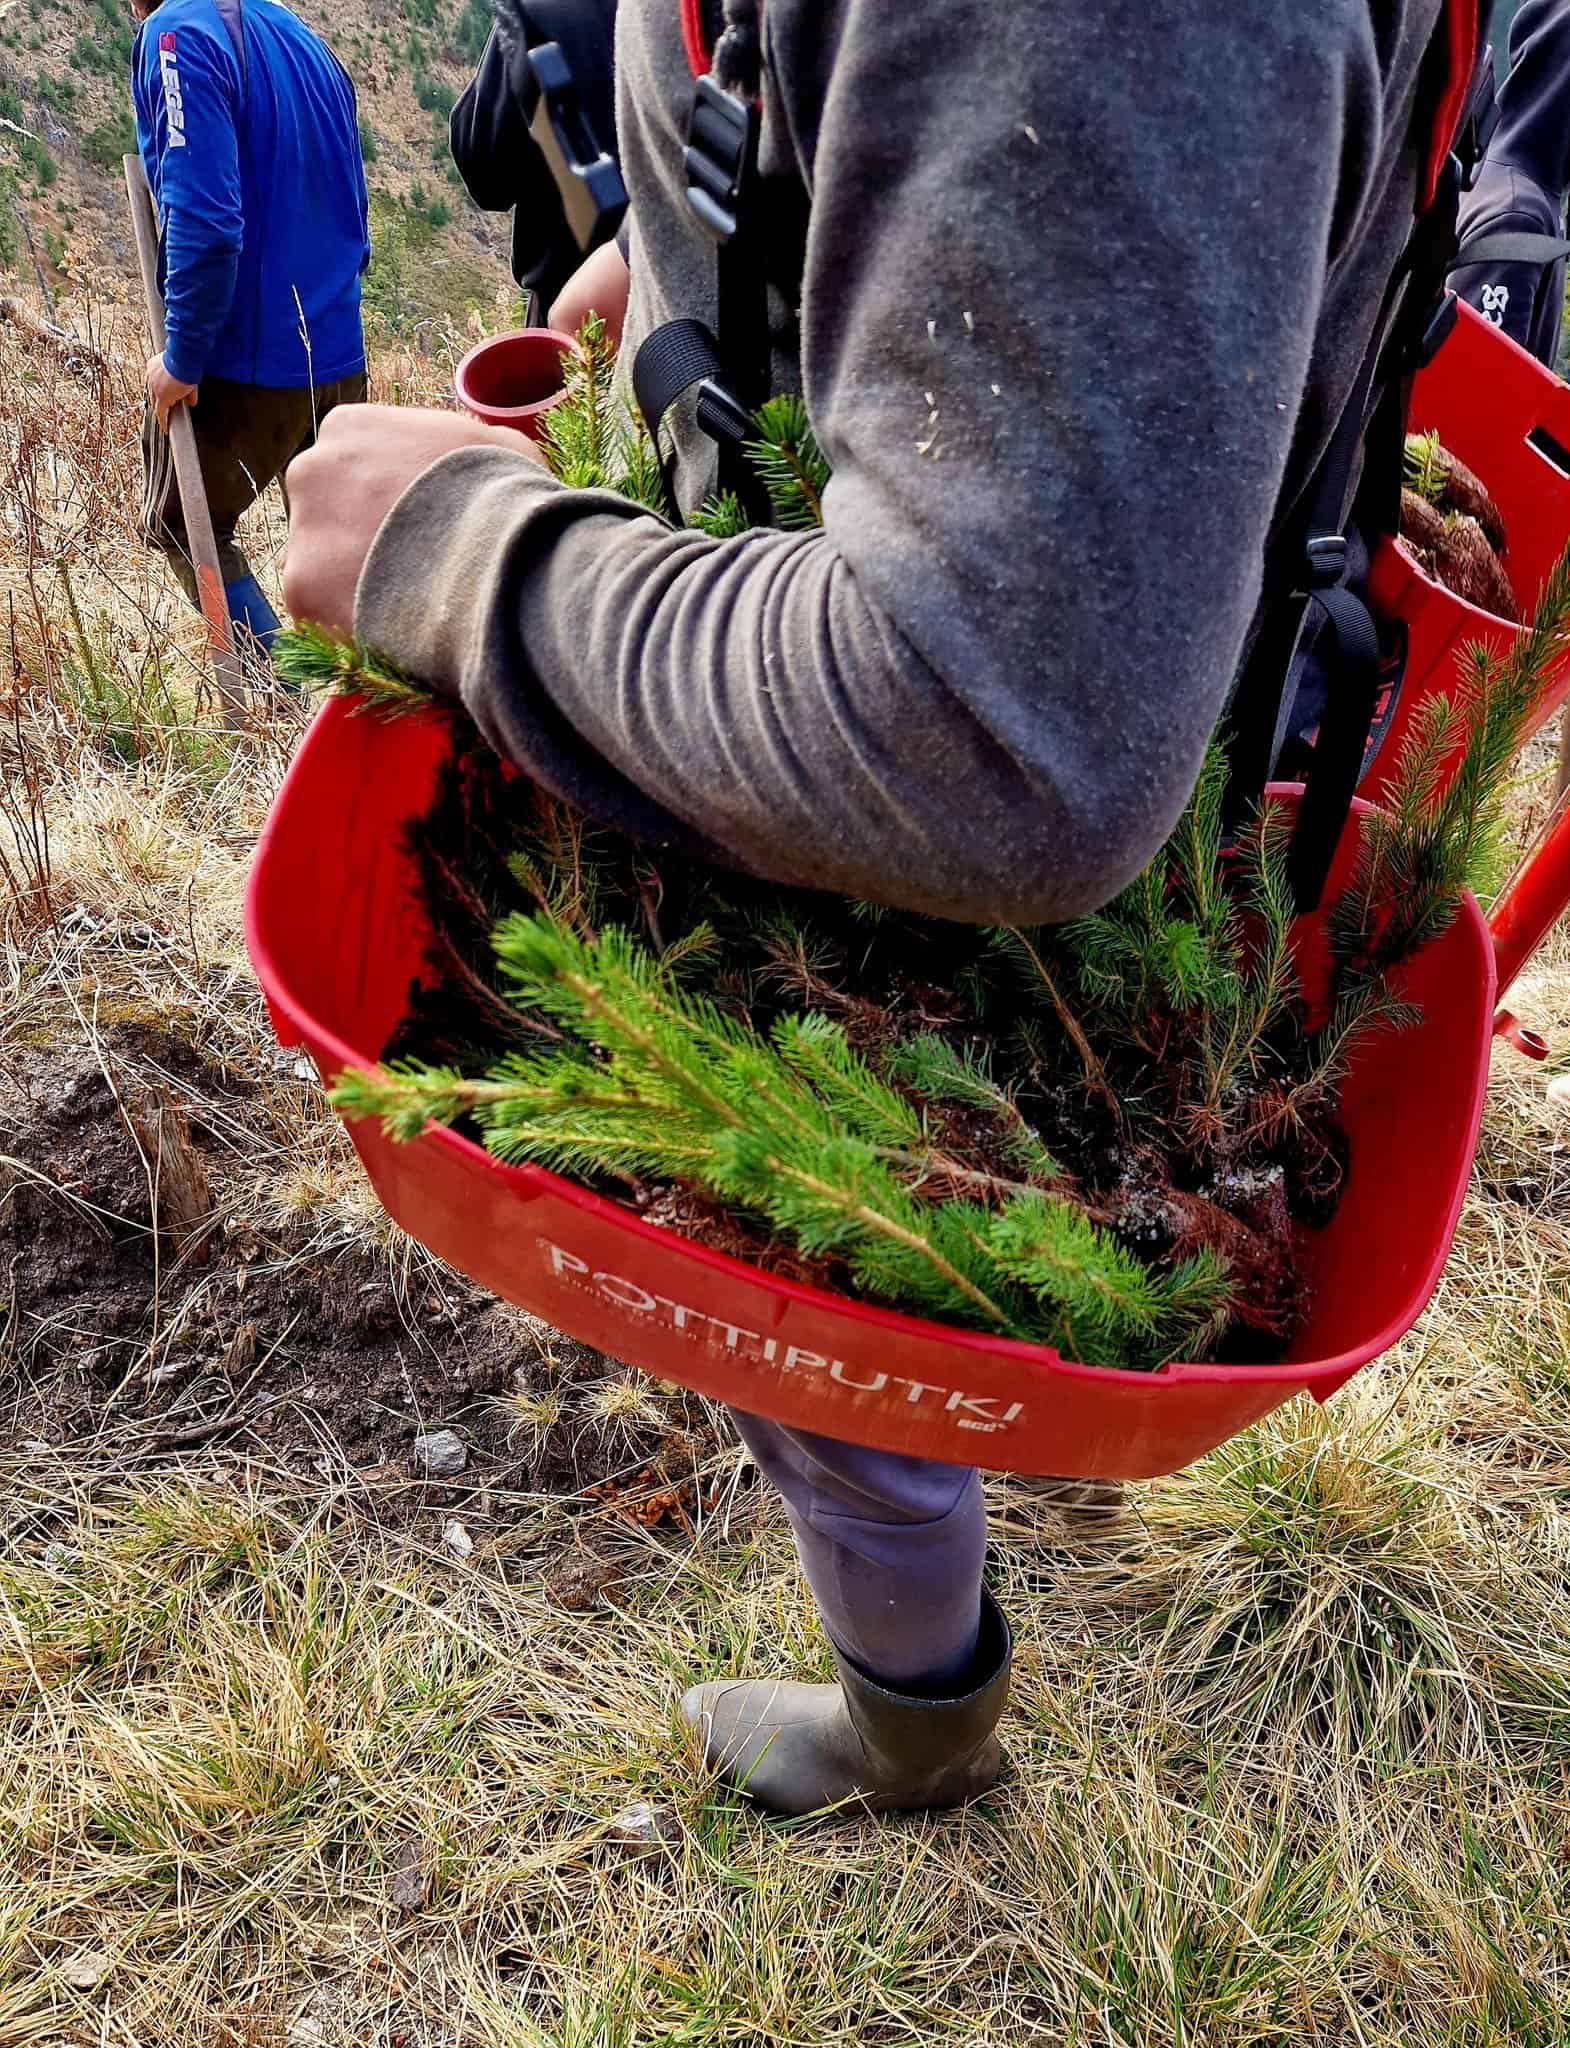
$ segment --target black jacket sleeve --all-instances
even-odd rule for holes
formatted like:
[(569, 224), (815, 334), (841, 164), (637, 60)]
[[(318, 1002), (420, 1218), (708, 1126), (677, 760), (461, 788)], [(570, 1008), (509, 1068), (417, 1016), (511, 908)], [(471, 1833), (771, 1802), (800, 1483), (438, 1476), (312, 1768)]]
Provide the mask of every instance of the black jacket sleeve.
[(476, 75), (453, 107), (449, 123), (450, 148), (457, 168), (474, 203), (485, 211), (508, 211), (527, 191), (531, 166), (543, 172), (528, 128), (532, 109), (521, 103), (515, 92), (504, 52), (494, 28), (484, 48)]
[[(1530, 233), (1558, 239), (1562, 234), (1566, 197), (1570, 187), (1570, 0), (1524, 0), (1510, 28), (1510, 69), (1499, 91), (1499, 122), (1477, 185), (1464, 203), (1460, 225), (1463, 245), (1488, 233)], [(1449, 281), (1461, 297), (1550, 367), (1558, 352), (1566, 273), (1564, 259), (1534, 262), (1458, 264)]]

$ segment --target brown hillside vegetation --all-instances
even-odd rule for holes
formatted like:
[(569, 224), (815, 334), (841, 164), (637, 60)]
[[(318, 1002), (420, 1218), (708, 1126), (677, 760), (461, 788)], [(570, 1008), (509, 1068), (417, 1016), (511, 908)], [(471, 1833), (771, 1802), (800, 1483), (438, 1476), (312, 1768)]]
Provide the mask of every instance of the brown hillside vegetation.
[[(471, 73), (489, 9), (457, 0), (439, 12), (431, 0), (379, 9), (362, 0), (306, 0), (295, 10), (326, 36), (355, 78), (378, 251), (367, 283), (367, 303), (375, 326), (430, 352), (475, 317), (494, 326), (516, 297), (506, 267), (506, 217), (481, 214), (466, 198), (445, 148), (446, 110)], [(126, 80), (133, 17), (124, 0), (8, 0), (0, 9), (0, 117), (14, 125), (0, 128), (0, 286), (46, 316), (57, 307), (79, 327), (92, 309), (137, 302), (138, 289), (119, 160), (135, 146)]]
[[(1570, 2039), (1570, 1150), (1542, 1073), (1500, 1053), (1477, 1180), (1443, 1291), (1410, 1340), (1323, 1410), (1298, 1404), (1186, 1472), (1089, 1513), (1022, 1483), (996, 1481), (992, 1576), (1021, 1636), (1004, 1782), (966, 1813), (826, 1832), (770, 1826), (704, 1779), (672, 1725), (683, 1685), (736, 1670), (821, 1677), (829, 1666), (783, 1527), (714, 1413), (489, 1303), (386, 1224), (311, 1076), (274, 1043), (242, 953), (238, 912), (249, 850), (306, 714), (280, 698), (244, 741), (224, 735), (207, 698), (194, 622), (134, 539), (137, 328), (88, 258), (68, 258), (59, 317), (94, 324), (111, 364), (0, 326), (0, 1224), (0, 2048), (766, 2048), (1547, 2047)], [(1570, 950), (1558, 942), (1516, 996), (1541, 1030), (1570, 1032)], [(438, 399), (446, 370), (411, 342), (378, 350), (379, 390)], [(1553, 768), (1546, 754), (1522, 764), (1522, 827), (1542, 811)], [(420, 1438), (448, 1429), (464, 1469), (431, 1477)], [(250, 536), (273, 587), (282, 535), (268, 507)], [(36, 0), (41, 35), (67, 12)], [(36, 234), (51, 202), (26, 189)]]

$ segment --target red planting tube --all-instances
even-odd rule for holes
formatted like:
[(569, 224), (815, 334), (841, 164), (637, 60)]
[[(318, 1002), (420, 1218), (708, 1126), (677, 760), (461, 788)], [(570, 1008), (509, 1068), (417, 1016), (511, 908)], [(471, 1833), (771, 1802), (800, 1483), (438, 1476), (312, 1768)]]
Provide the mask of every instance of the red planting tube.
[[(1498, 987), (1506, 992), (1570, 903), (1570, 792), (1562, 794), (1540, 836), (1516, 870), (1495, 905), (1489, 921), (1495, 949)], [(1542, 1059), (1550, 1048), (1541, 1036), (1524, 1028), (1510, 1010), (1500, 1009), (1494, 1030), (1529, 1058)]]
[(515, 429), (537, 439), (543, 418), (563, 397), (563, 358), (577, 346), (570, 335), (543, 328), (532, 328), (490, 337), (471, 349), (458, 364), (454, 379), (456, 396), (465, 410), (485, 424)]

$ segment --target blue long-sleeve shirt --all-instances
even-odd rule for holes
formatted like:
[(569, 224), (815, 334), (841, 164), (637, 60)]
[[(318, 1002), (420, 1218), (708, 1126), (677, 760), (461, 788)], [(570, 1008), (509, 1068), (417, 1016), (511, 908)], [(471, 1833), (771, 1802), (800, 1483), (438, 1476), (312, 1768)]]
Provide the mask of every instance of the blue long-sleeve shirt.
[(275, 0), (243, 0), (244, 68), (213, 0), (166, 0), (141, 25), (133, 52), (132, 91), (139, 146), (160, 219), (160, 271), (167, 311), (166, 367), (179, 381), (196, 384), (209, 375), (280, 389), (324, 385), (364, 368), (359, 281), (369, 255), (367, 199), (354, 90), (347, 74), (321, 39)]

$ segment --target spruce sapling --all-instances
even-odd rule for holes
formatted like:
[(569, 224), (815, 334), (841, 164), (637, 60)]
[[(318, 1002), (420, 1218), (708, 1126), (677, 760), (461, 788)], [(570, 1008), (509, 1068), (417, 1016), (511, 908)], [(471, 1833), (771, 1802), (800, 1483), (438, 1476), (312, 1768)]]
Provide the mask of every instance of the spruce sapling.
[(801, 398), (787, 395), (769, 399), (757, 413), (758, 436), (745, 449), (768, 493), (775, 524), (785, 531), (806, 531), (823, 525), (823, 497), (830, 478), (830, 467), (819, 446)]
[[(934, 1145), (919, 1108), (852, 1050), (840, 1026), (825, 1017), (781, 1017), (768, 1038), (678, 983), (669, 969), (619, 929), (588, 942), (548, 918), (511, 917), (497, 930), (497, 954), (514, 1002), (547, 1015), (568, 1040), (568, 1050), (512, 1055), (481, 1081), (466, 1083), (449, 1069), (346, 1074), (333, 1097), (348, 1116), (379, 1116), (392, 1136), (407, 1136), (423, 1122), (471, 1117), (497, 1155), (575, 1174), (679, 1178), (766, 1222), (805, 1252), (834, 1260), (862, 1293), (1069, 1349), (1094, 1362), (1154, 1367), (1229, 1305), (1229, 1288), (1220, 1261), (1202, 1256), (1158, 1275), (1122, 1248), (1081, 1203), (1028, 1184), (1028, 1173), (1057, 1174), (1040, 1145), (1020, 1148), (1021, 1181), (1009, 1184), (966, 1169)], [(946, 1095), (959, 1086), (997, 1108), (975, 1073), (926, 1052), (903, 1070), (923, 1073)], [(984, 1182), (999, 1203), (943, 1194), (956, 1179)]]
[(640, 416), (627, 402), (616, 383), (616, 353), (600, 315), (591, 313), (578, 332), (576, 352), (567, 359), (562, 399), (544, 415), (539, 445), (553, 474), (572, 489), (608, 489), (657, 513), (664, 510), (665, 492), (656, 450)]
[(1392, 793), (1365, 826), (1353, 880), (1330, 910), (1329, 931), (1342, 994), (1388, 971), (1449, 927), (1467, 889), (1484, 881), (1497, 858), (1508, 772), (1570, 627), (1570, 555), (1568, 551), (1548, 576), (1536, 612), (1504, 656), (1475, 646), (1454, 699), (1439, 695), (1424, 705), (1403, 748)]

